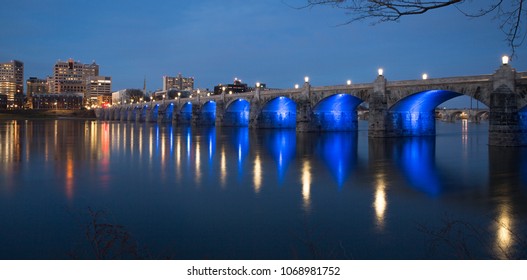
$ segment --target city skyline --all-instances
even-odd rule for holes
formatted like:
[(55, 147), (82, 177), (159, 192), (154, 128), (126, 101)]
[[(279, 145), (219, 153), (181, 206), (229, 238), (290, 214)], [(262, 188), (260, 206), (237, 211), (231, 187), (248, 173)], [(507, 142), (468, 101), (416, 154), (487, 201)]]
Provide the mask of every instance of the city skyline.
[[(290, 6), (299, 6), (305, 1), (227, 1), (219, 4), (212, 1), (185, 3), (166, 3), (155, 1), (146, 5), (136, 2), (112, 1), (101, 8), (102, 1), (81, 1), (74, 3), (56, 0), (43, 3), (36, 1), (20, 1), (5, 4), (6, 8), (0, 11), (0, 23), (7, 24), (16, 16), (18, 24), (6, 31), (6, 39), (0, 57), (0, 61), (19, 60), (25, 63), (25, 79), (32, 77), (46, 78), (51, 72), (53, 63), (58, 60), (94, 61), (105, 68), (105, 73), (112, 78), (112, 91), (127, 88), (142, 88), (146, 77), (148, 91), (162, 89), (162, 76), (173, 76), (180, 72), (196, 78), (194, 87), (211, 89), (215, 84), (231, 82), (236, 76), (251, 86), (259, 81), (273, 88), (290, 88), (308, 75), (313, 85), (344, 84), (349, 78), (354, 82), (371, 82), (376, 76), (376, 68), (383, 67), (388, 80), (418, 79), (426, 72), (430, 78), (494, 73), (500, 63), (500, 57), (510, 51), (497, 22), (488, 17), (468, 19), (452, 7), (438, 10), (426, 15), (404, 18), (398, 23), (388, 23), (372, 26), (366, 22), (340, 26), (347, 19), (344, 11), (327, 7), (308, 9), (295, 9)], [(525, 48), (518, 48), (511, 65), (517, 68), (527, 64)], [(86, 16), (70, 16), (81, 9)]]

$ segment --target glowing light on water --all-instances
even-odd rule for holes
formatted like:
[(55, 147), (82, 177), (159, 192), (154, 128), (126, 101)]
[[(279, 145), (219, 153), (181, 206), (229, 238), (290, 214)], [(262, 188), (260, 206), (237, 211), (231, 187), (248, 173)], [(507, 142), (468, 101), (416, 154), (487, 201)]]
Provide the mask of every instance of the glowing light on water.
[(260, 158), (259, 154), (257, 154), (255, 158), (254, 165), (253, 176), (254, 174), (253, 181), (254, 185), (254, 189), (255, 193), (259, 193), (260, 191), (261, 186), (262, 182), (262, 170)]
[(220, 176), (221, 186), (225, 188), (227, 175), (226, 158), (225, 149), (222, 145), (221, 155), (220, 166)]
[(306, 209), (306, 212), (310, 210), (311, 203), (310, 196), (310, 191), (312, 182), (311, 165), (309, 161), (305, 160), (303, 164), (302, 171), (302, 194), (304, 209)]
[(385, 214), (387, 206), (386, 195), (386, 185), (385, 178), (384, 174), (377, 174), (376, 177), (375, 194), (375, 198), (373, 206), (374, 206), (376, 216), (376, 220), (377, 228), (382, 231), (384, 229), (385, 219)]

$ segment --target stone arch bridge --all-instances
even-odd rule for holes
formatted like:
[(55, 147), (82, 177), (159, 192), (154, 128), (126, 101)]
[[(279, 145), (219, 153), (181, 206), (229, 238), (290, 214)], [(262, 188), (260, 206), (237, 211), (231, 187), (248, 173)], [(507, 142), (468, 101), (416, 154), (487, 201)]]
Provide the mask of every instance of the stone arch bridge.
[(122, 105), (96, 110), (97, 119), (107, 120), (157, 122), (174, 122), (178, 124), (235, 126), (247, 126), (257, 128), (294, 128), (298, 131), (348, 131), (357, 129), (357, 106), (364, 102), (368, 104), (369, 137), (419, 136), (435, 134), (435, 108), (446, 100), (466, 94), (489, 107), (489, 145), (502, 146), (527, 146), (527, 72), (518, 72), (507, 64), (503, 64), (494, 74), (420, 80), (395, 81), (389, 82), (383, 75), (379, 75), (373, 83), (313, 87), (307, 81), (301, 88), (276, 90), (265, 90), (258, 88), (253, 92), (204, 96)]

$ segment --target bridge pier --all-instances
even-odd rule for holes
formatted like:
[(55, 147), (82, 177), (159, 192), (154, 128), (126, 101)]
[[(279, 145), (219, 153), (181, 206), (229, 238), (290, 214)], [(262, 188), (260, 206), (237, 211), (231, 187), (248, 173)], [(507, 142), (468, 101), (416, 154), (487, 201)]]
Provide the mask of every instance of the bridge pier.
[(379, 75), (373, 83), (373, 91), (370, 96), (369, 103), (368, 136), (372, 138), (386, 137), (391, 136), (387, 128), (388, 113), (387, 96), (388, 92), (386, 88), (387, 81), (383, 75)]
[(493, 76), (493, 90), (490, 96), (489, 134), (489, 146), (523, 146), (527, 145), (527, 129), (524, 114), (519, 113), (521, 108), (518, 108), (519, 94), (516, 94), (516, 86), (515, 81), (516, 71), (508, 65), (504, 63)]

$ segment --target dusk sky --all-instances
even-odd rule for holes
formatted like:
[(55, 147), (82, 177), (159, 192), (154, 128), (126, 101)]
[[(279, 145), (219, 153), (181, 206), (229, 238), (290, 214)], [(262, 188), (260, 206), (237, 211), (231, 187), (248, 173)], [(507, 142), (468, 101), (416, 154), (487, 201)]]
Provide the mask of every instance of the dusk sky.
[[(374, 81), (377, 68), (384, 67), (387, 80), (418, 79), (425, 71), (431, 78), (465, 75), (491, 74), (500, 66), (500, 56), (511, 53), (504, 36), (491, 16), (471, 19), (464, 16), (452, 6), (421, 15), (403, 18), (399, 23), (386, 23), (371, 26), (370, 21), (340, 26), (348, 17), (343, 10), (327, 7), (307, 9), (294, 9), (287, 5), (298, 6), (306, 3), (302, 0), (228, 0), (222, 1), (202, 0), (198, 1), (48, 0), (3, 1), (0, 11), (0, 23), (3, 27), (0, 46), (0, 61), (21, 60), (25, 65), (25, 79), (33, 76), (44, 78), (52, 74), (52, 67), (56, 61), (70, 58), (87, 64), (96, 61), (100, 66), (100, 74), (113, 77), (112, 90), (143, 87), (143, 80), (146, 76), (148, 91), (162, 88), (162, 75), (174, 76), (179, 73), (195, 77), (195, 87), (211, 89), (215, 84), (231, 82), (236, 76), (249, 84), (262, 82), (273, 88), (286, 88), (302, 82), (307, 74), (314, 86), (342, 84), (349, 78), (355, 83)], [(518, 71), (524, 71), (527, 64), (527, 47), (518, 48), (512, 64)]]

